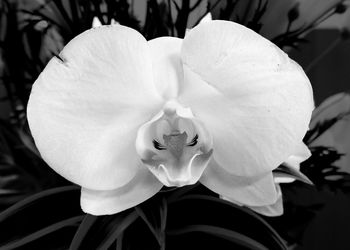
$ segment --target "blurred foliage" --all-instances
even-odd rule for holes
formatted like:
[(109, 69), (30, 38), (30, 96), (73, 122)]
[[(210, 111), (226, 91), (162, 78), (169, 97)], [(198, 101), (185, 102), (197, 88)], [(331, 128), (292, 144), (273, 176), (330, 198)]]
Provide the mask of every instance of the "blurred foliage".
[(17, 129), (7, 122), (0, 119), (0, 210), (1, 210), (30, 195), (49, 188), (62, 185), (66, 185), (68, 182), (58, 175), (50, 168), (45, 163), (40, 156), (27, 132)]
[[(276, 218), (263, 218), (246, 209), (224, 201), (200, 185), (171, 190), (165, 189), (150, 200), (136, 207), (115, 215), (98, 217), (82, 214), (79, 204), (79, 190), (51, 170), (41, 158), (30, 135), (25, 114), (25, 109), (32, 85), (49, 60), (58, 54), (65, 44), (78, 34), (90, 28), (95, 17), (103, 24), (110, 24), (113, 20), (140, 31), (148, 40), (161, 36), (185, 37), (186, 29), (193, 27), (208, 13), (212, 13), (213, 18), (238, 22), (258, 32), (262, 30), (268, 12), (276, 4), (276, 0), (207, 0), (205, 9), (192, 26), (187, 22), (203, 1), (177, 0), (147, 0), (145, 22), (137, 19), (129, 0), (0, 0), (0, 87), (6, 93), (1, 95), (0, 103), (8, 103), (10, 107), (8, 118), (0, 120), (0, 210), (6, 209), (0, 216), (0, 249), (98, 249), (166, 249), (188, 249), (206, 249), (220, 245), (223, 249), (286, 249), (285, 243), (266, 221), (273, 225), (289, 246), (304, 245), (308, 249), (329, 249), (329, 242), (344, 243), (347, 238), (340, 230), (334, 231), (330, 228), (319, 226), (325, 223), (337, 225), (335, 220), (326, 221), (333, 216), (337, 220), (346, 214), (346, 209), (338, 209), (335, 204), (349, 208), (350, 175), (340, 171), (335, 162), (343, 156), (334, 149), (323, 147), (311, 148), (312, 156), (302, 164), (301, 170), (316, 186), (310, 186), (299, 181), (282, 185), (285, 209), (284, 215)], [(297, 48), (301, 42), (306, 42), (305, 34), (331, 15), (343, 13), (346, 8), (343, 1), (339, 0), (322, 12), (316, 19), (295, 28), (293, 24), (301, 19), (299, 5), (292, 6), (287, 12), (285, 29), (279, 35), (268, 37), (283, 50), (288, 47)], [(318, 124), (308, 132), (304, 140), (308, 145), (345, 116), (339, 116)], [(336, 239), (326, 238), (331, 234), (338, 234)], [(315, 234), (325, 236), (320, 242)], [(312, 244), (312, 239), (323, 244)], [(127, 241), (130, 246), (123, 245)]]

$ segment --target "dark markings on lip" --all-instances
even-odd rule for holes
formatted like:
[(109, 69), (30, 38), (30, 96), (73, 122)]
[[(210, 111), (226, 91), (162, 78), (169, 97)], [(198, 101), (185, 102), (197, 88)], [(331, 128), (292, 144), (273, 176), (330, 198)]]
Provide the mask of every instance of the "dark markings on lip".
[(193, 139), (192, 139), (190, 143), (187, 144), (187, 146), (195, 146), (198, 142), (198, 135), (196, 134)]
[(158, 150), (166, 150), (166, 147), (157, 141), (155, 140), (152, 141), (154, 148), (156, 148)]

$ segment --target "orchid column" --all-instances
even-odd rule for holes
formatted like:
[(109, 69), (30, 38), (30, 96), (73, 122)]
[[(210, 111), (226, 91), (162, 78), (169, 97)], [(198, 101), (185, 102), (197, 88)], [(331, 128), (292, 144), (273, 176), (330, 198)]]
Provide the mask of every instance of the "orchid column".
[(200, 182), (215, 192), (238, 204), (253, 207), (270, 206), (281, 200), (279, 190), (274, 181), (272, 170), (295, 155), (307, 155), (308, 149), (301, 141), (308, 127), (313, 107), (312, 90), (308, 79), (300, 67), (272, 43), (250, 30), (236, 23), (223, 21), (213, 21), (197, 25), (183, 39), (163, 37), (148, 41), (135, 30), (120, 25), (102, 26), (85, 32), (72, 40), (62, 51), (59, 58), (52, 58), (33, 86), (28, 106), (28, 120), (35, 142), (45, 161), (62, 176), (82, 187), (81, 206), (85, 212), (97, 215), (116, 213), (141, 203), (158, 192), (164, 186), (182, 186)]

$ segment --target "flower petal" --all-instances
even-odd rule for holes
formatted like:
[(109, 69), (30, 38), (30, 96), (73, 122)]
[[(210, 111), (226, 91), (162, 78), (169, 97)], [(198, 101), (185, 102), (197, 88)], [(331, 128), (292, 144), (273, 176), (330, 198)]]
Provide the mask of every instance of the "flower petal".
[[(247, 206), (247, 207), (256, 212), (263, 215), (268, 216), (278, 216), (282, 215), (284, 210), (283, 207), (283, 201), (281, 189), (279, 185), (277, 183), (276, 186), (277, 194), (278, 196), (277, 201), (271, 204), (262, 206)], [(241, 203), (236, 201), (237, 200), (232, 199), (222, 196), (221, 198), (241, 206), (243, 206), (245, 205)]]
[(98, 190), (114, 189), (122, 186), (130, 181), (139, 169), (138, 165), (139, 161), (135, 147), (136, 134), (138, 127), (148, 120), (160, 110), (162, 100), (153, 84), (152, 63), (147, 42), (137, 31), (119, 25), (97, 27), (85, 32), (73, 39), (63, 50), (60, 55), (62, 61), (57, 58), (51, 60), (34, 84), (27, 108), (29, 125), (36, 144), (43, 158), (51, 167), (65, 178), (86, 188)]
[(283, 206), (283, 199), (281, 189), (279, 185), (276, 185), (276, 187), (278, 194), (278, 198), (276, 202), (272, 204), (264, 206), (250, 206), (249, 208), (258, 213), (267, 216), (278, 216), (282, 215), (284, 211)]
[(290, 156), (303, 137), (307, 130), (313, 107), (313, 102), (311, 86), (303, 70), (282, 51), (270, 42), (252, 31), (238, 24), (224, 21), (214, 21), (201, 24), (191, 30), (184, 40), (182, 48), (182, 60), (184, 64), (184, 83), (180, 88), (179, 100), (183, 105), (191, 107), (194, 115), (203, 122), (214, 138), (214, 159), (227, 171), (237, 176), (262, 176), (270, 172)]
[(202, 175), (200, 182), (212, 191), (217, 193), (227, 198), (227, 199), (235, 201), (239, 204), (247, 206), (263, 206), (271, 204), (276, 202), (278, 195), (273, 178), (272, 173), (266, 175), (258, 179), (246, 178), (234, 175), (228, 172), (214, 161), (212, 160), (207, 167)]
[(301, 163), (308, 159), (311, 155), (311, 153), (309, 149), (305, 143), (301, 142), (300, 142), (298, 146), (296, 148), (293, 154), (287, 158), (287, 159), (284, 163), (284, 164), (297, 170), (301, 169), (300, 168), (300, 163)]
[(180, 55), (181, 47), (182, 43), (182, 39), (171, 37), (161, 37), (148, 41), (152, 57), (153, 65), (154, 83), (157, 89), (165, 100), (176, 98), (178, 94), (178, 90), (179, 82), (183, 82), (183, 78), (182, 65)]
[(82, 188), (81, 193), (81, 206), (84, 212), (95, 215), (104, 215), (117, 213), (137, 205), (150, 198), (154, 195), (161, 189), (163, 185), (156, 179), (156, 177), (145, 168), (142, 167), (135, 177), (128, 183), (123, 187), (112, 190), (103, 191), (86, 189), (87, 188)]
[(300, 171), (300, 164), (306, 160), (311, 156), (311, 153), (308, 147), (302, 142), (300, 142), (300, 143), (295, 150), (294, 154), (288, 157), (288, 159), (281, 165), (277, 168), (278, 169), (273, 170), (274, 181), (277, 183), (290, 183), (296, 180), (298, 180), (308, 184), (313, 185), (312, 181), (305, 175)]
[(308, 178), (307, 176), (300, 172), (300, 164), (311, 156), (311, 153), (308, 147), (302, 142), (300, 142), (300, 143), (296, 148), (294, 153), (290, 156), (287, 159), (283, 164), (273, 171), (273, 175), (276, 183), (289, 183), (295, 181), (295, 180), (299, 180), (309, 184), (313, 184), (312, 183)]

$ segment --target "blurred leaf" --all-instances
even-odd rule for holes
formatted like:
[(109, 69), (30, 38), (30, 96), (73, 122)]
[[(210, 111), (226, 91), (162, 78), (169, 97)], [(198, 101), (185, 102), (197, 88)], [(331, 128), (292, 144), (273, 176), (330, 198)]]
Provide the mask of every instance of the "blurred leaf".
[(268, 5), (268, 0), (249, 0), (245, 1), (233, 0), (220, 1), (214, 0), (209, 0), (210, 8), (209, 12), (212, 12), (213, 19), (226, 20), (236, 22), (241, 24), (253, 30), (258, 33), (262, 26), (261, 19), (265, 12)]
[(234, 231), (219, 227), (206, 225), (190, 225), (181, 229), (170, 231), (167, 233), (170, 235), (174, 235), (172, 236), (191, 233), (200, 232), (206, 234), (212, 235), (219, 238), (224, 239), (233, 243), (236, 245), (240, 246), (243, 248), (255, 250), (268, 250), (268, 248), (267, 248), (258, 242), (253, 239)]
[(327, 249), (347, 250), (350, 245), (349, 231), (350, 233), (350, 200), (349, 196), (339, 193), (333, 199), (329, 200), (323, 209), (317, 215), (307, 228), (305, 232), (301, 246), (296, 249), (303, 250), (329, 250)]
[(350, 184), (348, 179), (343, 177), (349, 176), (349, 174), (341, 171), (334, 163), (339, 160), (342, 154), (338, 153), (335, 149), (326, 147), (311, 147), (310, 150), (312, 153), (311, 157), (302, 163), (300, 167), (301, 171), (310, 178), (311, 181), (320, 189), (327, 189), (334, 192), (337, 190), (350, 191)]
[(36, 182), (34, 178), (23, 169), (16, 164), (16, 160), (13, 151), (12, 147), (16, 145), (15, 143), (16, 139), (15, 135), (5, 126), (0, 123), (0, 209), (7, 207), (22, 199), (29, 194), (33, 193), (39, 190), (38, 184)]
[(168, 5), (164, 1), (159, 3), (157, 0), (151, 0), (147, 2), (145, 26), (143, 28), (142, 32), (147, 40), (162, 36), (169, 36), (170, 32), (174, 32), (174, 25), (169, 14), (170, 9)]
[(2, 210), (22, 199), (30, 195), (49, 188), (62, 185), (67, 185), (69, 182), (65, 180), (46, 165), (37, 152), (30, 136), (26, 133), (24, 129), (20, 130), (15, 128), (8, 123), (0, 119), (0, 210)]
[(337, 122), (349, 116), (350, 112), (346, 112), (338, 115), (337, 116), (330, 119), (327, 119), (323, 121), (318, 122), (313, 128), (308, 131), (303, 140), (306, 144), (310, 144), (325, 132), (335, 125)]

